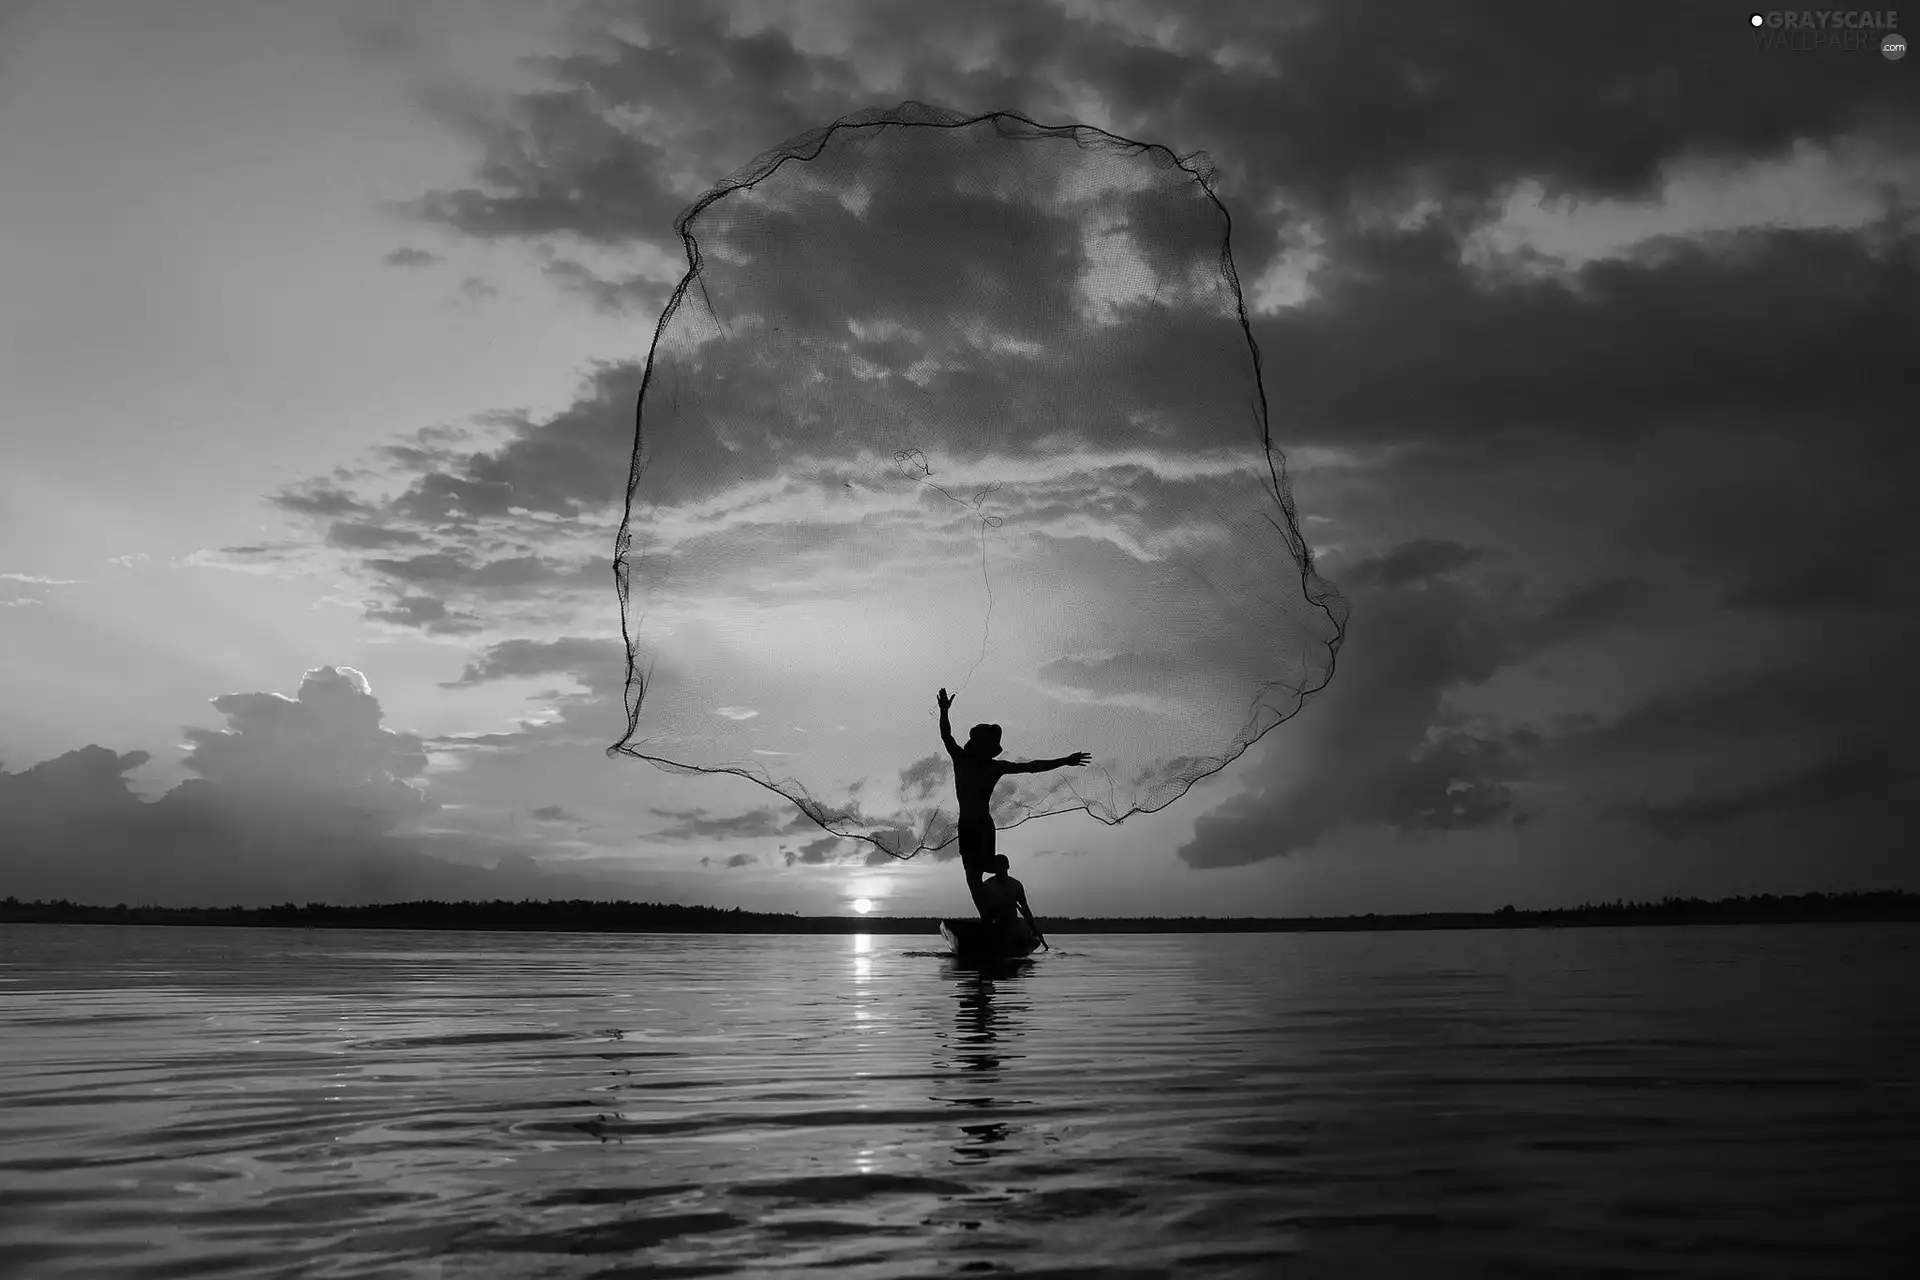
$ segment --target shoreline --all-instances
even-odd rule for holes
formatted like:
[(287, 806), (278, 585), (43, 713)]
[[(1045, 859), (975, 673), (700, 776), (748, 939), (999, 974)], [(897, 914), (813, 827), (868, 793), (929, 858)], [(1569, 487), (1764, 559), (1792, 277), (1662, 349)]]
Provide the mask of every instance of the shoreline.
[[(803, 916), (673, 904), (583, 900), (566, 901), (414, 902), (352, 906), (282, 904), (268, 907), (213, 907), (97, 906), (61, 900), (25, 902), (9, 897), (0, 901), (0, 923), (93, 924), (290, 928), (336, 928), (530, 932), (911, 935), (937, 932), (941, 917)], [(1669, 898), (1657, 903), (1623, 902), (1523, 911), (1508, 906), (1496, 911), (1289, 917), (1039, 917), (1048, 935), (1136, 933), (1227, 933), (1338, 932), (1725, 924), (1920, 922), (1920, 895), (1899, 890), (1841, 894), (1765, 895), (1714, 900)]]

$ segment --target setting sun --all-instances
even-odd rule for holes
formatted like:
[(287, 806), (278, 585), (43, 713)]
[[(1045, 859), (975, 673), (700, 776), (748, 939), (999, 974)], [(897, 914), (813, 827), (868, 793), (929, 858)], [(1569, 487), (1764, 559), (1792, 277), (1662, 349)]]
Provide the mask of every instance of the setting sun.
[(869, 913), (873, 907), (873, 903), (868, 898), (859, 898), (854, 901), (852, 905), (854, 910), (861, 914)]

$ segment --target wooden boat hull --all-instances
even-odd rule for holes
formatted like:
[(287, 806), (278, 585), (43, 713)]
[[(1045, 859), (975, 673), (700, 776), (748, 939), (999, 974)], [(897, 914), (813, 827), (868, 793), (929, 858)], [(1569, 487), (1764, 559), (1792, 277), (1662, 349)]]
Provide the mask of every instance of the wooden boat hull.
[(1039, 946), (1039, 940), (1022, 920), (1010, 928), (993, 927), (978, 919), (947, 919), (940, 923), (940, 934), (956, 956), (969, 959), (1012, 959), (1028, 956)]

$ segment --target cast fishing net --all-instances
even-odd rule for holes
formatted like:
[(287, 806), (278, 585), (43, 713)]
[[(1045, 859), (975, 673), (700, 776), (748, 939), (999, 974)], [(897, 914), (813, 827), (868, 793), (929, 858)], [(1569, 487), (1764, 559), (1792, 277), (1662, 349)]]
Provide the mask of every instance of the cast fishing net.
[(676, 221), (690, 267), (660, 318), (646, 368), (615, 570), (628, 653), (628, 732), (612, 749), (681, 773), (735, 775), (783, 796), (821, 827), (906, 858), (954, 839), (953, 784), (936, 725), (935, 690), (953, 690), (956, 737), (978, 721), (1004, 725), (1007, 760), (1091, 752), (1092, 767), (1009, 777), (996, 794), (995, 825), (1081, 809), (1108, 824), (1166, 806), (1290, 716), (1330, 678), (1345, 619), (1345, 603), (1316, 573), (1298, 524), (1228, 243), (1229, 218), (1211, 189), (1208, 162), (1082, 126), (1044, 127), (1009, 112), (970, 118), (913, 103), (845, 118), (768, 151), (705, 194)]

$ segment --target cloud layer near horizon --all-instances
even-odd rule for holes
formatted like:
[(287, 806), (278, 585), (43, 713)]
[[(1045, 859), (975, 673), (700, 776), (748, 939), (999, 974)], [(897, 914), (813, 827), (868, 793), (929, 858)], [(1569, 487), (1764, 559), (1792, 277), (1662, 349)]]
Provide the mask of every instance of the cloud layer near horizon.
[(0, 887), (13, 897), (169, 905), (256, 905), (283, 901), (353, 903), (415, 899), (603, 895), (613, 886), (602, 880), (544, 873), (526, 851), (451, 847), (419, 832), (417, 820), (436, 808), (419, 781), (429, 762), (420, 737), (381, 728), (381, 708), (359, 670), (324, 666), (306, 674), (295, 697), (266, 692), (223, 695), (212, 703), (228, 722), (221, 731), (189, 727), (186, 767), (197, 775), (150, 804), (134, 796), (125, 776), (149, 760), (147, 751), (118, 752), (93, 744), (14, 773), (0, 773)]

